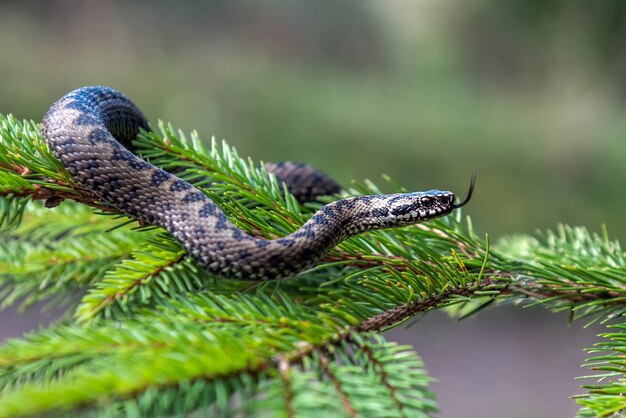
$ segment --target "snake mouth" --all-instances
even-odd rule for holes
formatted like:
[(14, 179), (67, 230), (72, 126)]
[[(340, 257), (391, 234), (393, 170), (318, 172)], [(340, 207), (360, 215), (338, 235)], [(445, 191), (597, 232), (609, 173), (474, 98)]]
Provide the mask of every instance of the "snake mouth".
[(457, 209), (462, 207), (466, 205), (471, 199), (472, 197), (475, 185), (476, 178), (476, 174), (473, 174), (471, 177), (470, 185), (468, 193), (465, 199), (459, 203), (457, 204), (452, 205), (452, 209)]

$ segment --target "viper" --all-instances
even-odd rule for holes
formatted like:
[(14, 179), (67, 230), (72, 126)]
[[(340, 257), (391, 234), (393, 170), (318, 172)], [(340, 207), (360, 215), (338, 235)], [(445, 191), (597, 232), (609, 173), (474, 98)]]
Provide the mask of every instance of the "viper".
[[(77, 89), (65, 95), (52, 105), (42, 120), (42, 133), (54, 155), (77, 181), (97, 195), (101, 201), (142, 222), (162, 227), (174, 236), (203, 268), (217, 275), (230, 278), (259, 280), (272, 279), (294, 275), (316, 264), (324, 254), (346, 238), (369, 230), (407, 226), (447, 215), (468, 203), (472, 196), (475, 177), (471, 182), (467, 197), (457, 204), (453, 192), (436, 190), (418, 192), (350, 197), (334, 201), (324, 206), (295, 232), (277, 239), (265, 239), (253, 236), (235, 226), (218, 206), (201, 190), (180, 178), (151, 164), (130, 151), (133, 141), (141, 129), (148, 130), (149, 126), (141, 111), (126, 96), (111, 88), (100, 86), (90, 86)], [(335, 194), (340, 188), (331, 178), (309, 166), (291, 163), (267, 165), (300, 201), (314, 199), (321, 194)]]

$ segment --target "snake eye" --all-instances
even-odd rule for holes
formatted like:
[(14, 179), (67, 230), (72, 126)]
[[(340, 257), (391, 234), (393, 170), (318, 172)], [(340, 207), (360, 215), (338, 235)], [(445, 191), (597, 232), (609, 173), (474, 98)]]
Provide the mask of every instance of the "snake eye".
[(420, 203), (425, 207), (429, 207), (432, 205), (433, 201), (434, 200), (430, 197), (426, 196), (420, 199)]

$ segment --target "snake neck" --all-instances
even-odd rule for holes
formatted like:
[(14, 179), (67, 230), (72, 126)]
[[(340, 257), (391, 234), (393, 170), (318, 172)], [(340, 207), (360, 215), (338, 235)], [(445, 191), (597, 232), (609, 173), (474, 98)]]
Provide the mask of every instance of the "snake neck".
[[(382, 195), (353, 197), (330, 203), (314, 214), (307, 222), (294, 232), (284, 237), (272, 240), (255, 237), (245, 233), (238, 228), (212, 203), (208, 203), (214, 212), (210, 213), (210, 219), (217, 219), (217, 222), (198, 229), (180, 228), (173, 219), (165, 221), (166, 226), (187, 248), (194, 257), (206, 269), (227, 277), (257, 280), (279, 278), (294, 275), (316, 264), (328, 251), (347, 238), (365, 231), (384, 228), (397, 225), (398, 221), (386, 217), (388, 204), (399, 195)], [(215, 231), (220, 231), (217, 237)]]

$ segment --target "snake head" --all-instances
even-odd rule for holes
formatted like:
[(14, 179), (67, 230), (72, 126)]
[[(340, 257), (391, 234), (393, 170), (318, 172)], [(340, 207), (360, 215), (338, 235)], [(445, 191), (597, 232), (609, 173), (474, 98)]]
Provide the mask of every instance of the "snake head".
[(366, 229), (374, 229), (410, 225), (430, 220), (450, 214), (454, 210), (466, 205), (472, 197), (475, 183), (475, 176), (472, 177), (467, 197), (459, 203), (455, 203), (456, 198), (453, 192), (436, 190), (382, 196), (369, 202), (371, 209), (361, 224)]
[(394, 198), (390, 199), (389, 204), (388, 212), (386, 216), (393, 225), (409, 225), (437, 218), (448, 214), (454, 209), (455, 195), (450, 191), (430, 190), (423, 192), (417, 192), (398, 195)]

